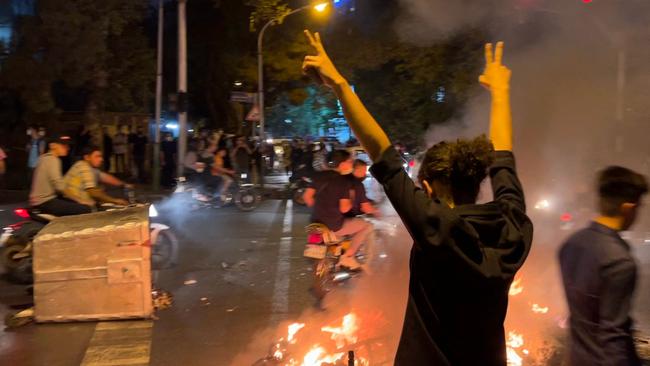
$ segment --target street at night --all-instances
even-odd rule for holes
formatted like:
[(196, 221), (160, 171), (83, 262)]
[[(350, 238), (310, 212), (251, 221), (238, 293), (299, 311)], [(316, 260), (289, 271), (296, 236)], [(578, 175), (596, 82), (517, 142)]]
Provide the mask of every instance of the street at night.
[(650, 0), (0, 0), (0, 318), (0, 366), (650, 366), (650, 123)]

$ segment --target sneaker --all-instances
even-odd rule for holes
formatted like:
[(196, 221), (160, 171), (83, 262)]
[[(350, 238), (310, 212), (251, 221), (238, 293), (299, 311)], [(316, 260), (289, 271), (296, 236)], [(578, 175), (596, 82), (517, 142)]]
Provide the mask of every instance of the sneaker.
[(349, 256), (342, 256), (339, 261), (339, 265), (350, 269), (351, 270), (358, 270), (362, 267), (361, 266), (357, 260), (353, 257)]

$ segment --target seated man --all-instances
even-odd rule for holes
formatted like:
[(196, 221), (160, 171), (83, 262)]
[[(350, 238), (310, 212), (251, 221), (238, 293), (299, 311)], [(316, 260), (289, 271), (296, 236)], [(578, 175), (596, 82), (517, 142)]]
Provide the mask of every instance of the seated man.
[(211, 176), (220, 178), (220, 181), (215, 181), (221, 184), (220, 193), (221, 200), (225, 200), (225, 194), (228, 190), (233, 181), (232, 177), (235, 173), (235, 171), (226, 167), (225, 157), (227, 157), (228, 153), (226, 148), (220, 148), (215, 155), (213, 164), (211, 170)]
[(29, 199), (31, 207), (38, 210), (42, 213), (58, 216), (75, 215), (89, 213), (92, 211), (88, 207), (62, 197), (67, 194), (66, 187), (61, 171), (61, 162), (60, 158), (66, 156), (69, 151), (69, 137), (56, 136), (50, 139), (48, 145), (48, 152), (39, 157), (34, 173)]
[(100, 182), (118, 187), (129, 187), (126, 183), (111, 175), (100, 171), (99, 169), (103, 163), (103, 155), (101, 149), (95, 146), (86, 146), (82, 151), (82, 155), (83, 159), (75, 163), (67, 173), (64, 178), (66, 187), (69, 196), (77, 202), (87, 206), (92, 209), (96, 208), (97, 204), (110, 203), (118, 205), (129, 205), (126, 200), (112, 197), (106, 193), (99, 185)]
[(351, 186), (351, 199), (353, 207), (346, 215), (348, 217), (354, 217), (365, 214), (374, 215), (379, 212), (372, 202), (367, 196), (365, 187), (363, 183), (367, 176), (368, 163), (360, 159), (355, 159), (354, 164), (353, 173), (346, 176), (349, 178)]
[(352, 188), (350, 181), (346, 176), (352, 172), (353, 164), (350, 153), (344, 150), (337, 150), (332, 153), (333, 169), (315, 173), (312, 185), (305, 191), (304, 198), (307, 206), (313, 208), (311, 222), (324, 224), (339, 237), (352, 236), (352, 245), (340, 259), (340, 264), (354, 270), (361, 268), (355, 257), (357, 251), (366, 240), (371, 231), (371, 225), (362, 219), (356, 218), (346, 218), (345, 214), (353, 208), (350, 192)]

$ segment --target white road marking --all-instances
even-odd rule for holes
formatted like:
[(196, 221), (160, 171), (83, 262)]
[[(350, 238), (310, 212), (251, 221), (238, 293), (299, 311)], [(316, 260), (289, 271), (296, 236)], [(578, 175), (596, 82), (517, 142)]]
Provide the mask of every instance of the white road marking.
[(280, 241), (273, 296), (272, 305), (272, 322), (278, 320), (282, 315), (287, 313), (289, 309), (289, 303), (288, 299), (289, 295), (290, 273), (291, 266), (290, 255), (292, 240), (291, 236), (293, 220), (293, 201), (287, 200), (283, 222), (283, 228), (282, 237)]

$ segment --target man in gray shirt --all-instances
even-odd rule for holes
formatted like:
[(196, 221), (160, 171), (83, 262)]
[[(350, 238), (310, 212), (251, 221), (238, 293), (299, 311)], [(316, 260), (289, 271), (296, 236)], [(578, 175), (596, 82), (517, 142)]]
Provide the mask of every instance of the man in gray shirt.
[(60, 157), (68, 156), (69, 148), (69, 138), (56, 136), (49, 140), (48, 148), (48, 152), (40, 156), (36, 167), (34, 173), (31, 190), (29, 198), (31, 207), (41, 212), (57, 216), (75, 215), (79, 214), (90, 213), (91, 209), (87, 206), (62, 198), (65, 188), (65, 184), (62, 174)]

